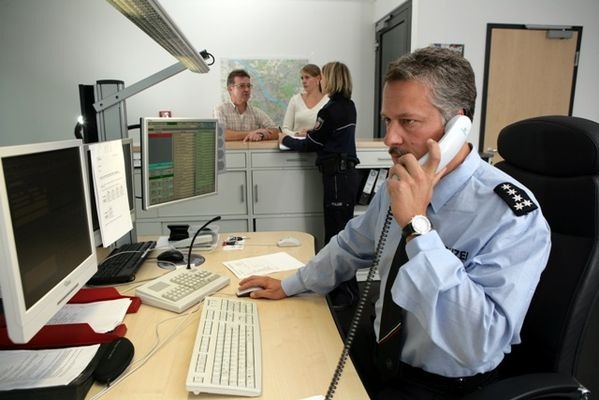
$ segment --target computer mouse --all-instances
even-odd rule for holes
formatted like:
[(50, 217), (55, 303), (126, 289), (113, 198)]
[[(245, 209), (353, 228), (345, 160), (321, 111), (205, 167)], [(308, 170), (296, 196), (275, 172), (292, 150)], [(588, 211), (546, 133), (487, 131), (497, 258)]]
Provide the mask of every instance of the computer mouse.
[(178, 262), (183, 261), (184, 257), (183, 253), (177, 250), (174, 250), (170, 249), (172, 250), (167, 250), (161, 253), (157, 256), (157, 260), (159, 261)]
[(237, 290), (236, 295), (238, 297), (249, 297), (251, 293), (252, 292), (258, 290), (262, 290), (263, 288), (259, 286), (253, 286), (255, 287), (251, 287), (241, 290)]
[(277, 246), (282, 247), (293, 247), (300, 246), (301, 244), (300, 240), (294, 237), (287, 237), (281, 239), (277, 242)]

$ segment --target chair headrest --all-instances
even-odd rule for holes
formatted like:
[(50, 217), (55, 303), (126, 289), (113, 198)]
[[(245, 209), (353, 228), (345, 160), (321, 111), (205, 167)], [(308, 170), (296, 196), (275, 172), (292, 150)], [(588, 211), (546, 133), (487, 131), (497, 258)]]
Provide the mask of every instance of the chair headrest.
[(510, 124), (501, 130), (498, 139), (498, 152), (505, 161), (519, 168), (544, 175), (563, 177), (569, 176), (594, 175), (599, 172), (599, 124), (595, 122), (584, 118), (554, 115), (556, 116), (544, 116), (527, 119)]

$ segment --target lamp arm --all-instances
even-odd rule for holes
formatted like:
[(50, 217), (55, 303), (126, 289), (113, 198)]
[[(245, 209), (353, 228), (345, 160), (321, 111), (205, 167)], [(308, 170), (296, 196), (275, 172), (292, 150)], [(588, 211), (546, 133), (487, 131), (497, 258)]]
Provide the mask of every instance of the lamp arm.
[(108, 96), (100, 100), (96, 101), (93, 105), (97, 113), (100, 112), (146, 89), (187, 69), (182, 63), (178, 62), (146, 78)]

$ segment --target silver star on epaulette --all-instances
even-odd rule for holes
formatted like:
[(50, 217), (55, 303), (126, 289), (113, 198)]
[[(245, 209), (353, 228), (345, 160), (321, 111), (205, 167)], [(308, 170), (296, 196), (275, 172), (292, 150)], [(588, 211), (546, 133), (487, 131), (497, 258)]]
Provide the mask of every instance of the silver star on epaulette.
[(518, 217), (537, 209), (537, 205), (532, 202), (526, 192), (518, 187), (507, 182), (497, 185), (494, 190), (507, 204)]

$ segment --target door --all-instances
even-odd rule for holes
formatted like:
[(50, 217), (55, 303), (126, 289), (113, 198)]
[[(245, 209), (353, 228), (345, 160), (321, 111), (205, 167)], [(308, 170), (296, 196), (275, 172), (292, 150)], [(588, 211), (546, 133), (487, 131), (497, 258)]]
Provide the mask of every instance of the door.
[[(509, 124), (526, 118), (544, 115), (572, 115), (575, 86), (582, 27), (560, 27), (489, 24), (487, 28), (487, 42), (479, 144), (479, 150), (484, 153), (495, 154), (498, 134), (501, 129)], [(494, 154), (493, 162), (499, 161), (500, 157)]]
[(378, 138), (384, 137), (385, 133), (385, 128), (381, 121), (380, 113), (381, 109), (381, 101), (382, 89), (387, 68), (389, 63), (400, 56), (410, 52), (411, 30), (411, 1), (408, 1), (384, 17), (375, 24), (376, 46), (375, 75), (375, 88), (374, 131), (373, 137)]

